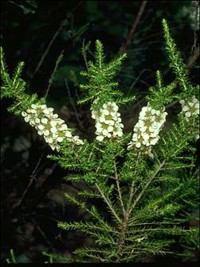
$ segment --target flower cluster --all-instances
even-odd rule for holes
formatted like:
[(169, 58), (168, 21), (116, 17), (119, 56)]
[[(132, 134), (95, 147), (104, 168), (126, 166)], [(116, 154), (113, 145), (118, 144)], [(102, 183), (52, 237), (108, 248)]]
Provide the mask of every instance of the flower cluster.
[(24, 117), (24, 120), (37, 129), (39, 135), (43, 135), (43, 136), (45, 140), (50, 146), (54, 151), (55, 149), (59, 152), (60, 144), (65, 138), (71, 142), (72, 142), (77, 145), (79, 145), (83, 144), (83, 143), (82, 139), (81, 141), (78, 136), (72, 136), (72, 134), (70, 130), (67, 125), (66, 125), (64, 120), (58, 118), (58, 115), (53, 113), (54, 109), (53, 108), (49, 108), (45, 105), (36, 104), (32, 104), (30, 109), (26, 109), (28, 110), (22, 112), (22, 116)]
[(136, 148), (140, 148), (145, 150), (149, 152), (147, 153), (150, 154), (151, 150), (151, 146), (156, 144), (158, 142), (159, 138), (159, 133), (166, 119), (167, 112), (164, 111), (164, 107), (162, 110), (157, 110), (152, 108), (148, 102), (148, 105), (142, 108), (142, 109), (139, 115), (139, 120), (135, 126), (134, 129), (134, 134), (133, 134), (131, 142), (129, 142), (128, 146), (128, 150), (130, 150), (134, 145)]
[(182, 112), (183, 112), (185, 117), (188, 122), (191, 116), (195, 116), (199, 115), (199, 102), (198, 100), (194, 95), (189, 103), (189, 101), (186, 102), (185, 100), (180, 100), (180, 104), (182, 105)]
[(103, 104), (102, 108), (98, 110), (93, 108), (91, 108), (92, 116), (92, 118), (96, 120), (96, 133), (97, 137), (95, 138), (99, 141), (103, 141), (105, 137), (106, 138), (115, 138), (120, 137), (124, 134), (122, 130), (124, 126), (123, 126), (120, 113), (118, 111), (119, 108), (115, 102), (108, 102)]
[[(197, 117), (200, 113), (199, 108), (200, 108), (198, 99), (197, 99), (194, 95), (190, 101), (180, 100), (180, 103), (182, 107), (182, 113), (183, 113), (186, 120), (187, 121), (189, 121), (192, 116)], [(199, 133), (196, 136), (196, 140), (199, 139)], [(199, 127), (199, 125), (196, 126)], [(199, 129), (197, 130), (199, 131)]]

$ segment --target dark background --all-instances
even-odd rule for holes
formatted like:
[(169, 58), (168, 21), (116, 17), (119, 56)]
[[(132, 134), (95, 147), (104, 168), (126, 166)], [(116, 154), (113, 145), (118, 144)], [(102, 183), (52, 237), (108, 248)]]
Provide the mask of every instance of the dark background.
[[(23, 76), (28, 85), (27, 93), (36, 93), (42, 98), (48, 91), (47, 101), (66, 122), (71, 127), (76, 128), (77, 133), (83, 138), (94, 139), (94, 123), (90, 117), (89, 104), (77, 105), (76, 101), (83, 95), (78, 85), (84, 81), (79, 72), (86, 69), (82, 51), (85, 43), (92, 42), (87, 52), (87, 60), (93, 59), (94, 45), (96, 39), (102, 40), (108, 60), (117, 55), (127, 39), (130, 31), (137, 17), (142, 1), (17, 1), (1, 1), (1, 40), (10, 73), (12, 73), (19, 61), (25, 61)], [(58, 252), (64, 255), (69, 255), (77, 247), (90, 244), (90, 239), (79, 233), (65, 232), (57, 228), (57, 221), (81, 219), (84, 215), (64, 199), (64, 192), (80, 190), (81, 186), (78, 188), (62, 179), (68, 174), (45, 156), (53, 152), (49, 148), (31, 127), (25, 123), (21, 117), (16, 117), (6, 111), (11, 102), (7, 100), (1, 100), (1, 194), (2, 198), (1, 213), (1, 255), (2, 261), (9, 257), (9, 250), (13, 248), (19, 262), (43, 262), (47, 259), (42, 255), (42, 251)], [(124, 63), (118, 77), (119, 87), (126, 96), (137, 95), (137, 105), (129, 104), (121, 108), (125, 131), (129, 133), (136, 121), (138, 112), (143, 103), (143, 98), (148, 92), (149, 87), (155, 85), (155, 70), (160, 69), (166, 83), (173, 81), (174, 77), (170, 70), (166, 53), (164, 49), (164, 42), (161, 22), (162, 18), (167, 19), (172, 34), (186, 63), (191, 58), (198, 44), (197, 36), (200, 30), (195, 25), (195, 11), (197, 5), (195, 1), (149, 1), (146, 6), (134, 32), (127, 50), (128, 57)], [(191, 71), (191, 78), (194, 83), (198, 82), (198, 65), (194, 62)], [(56, 71), (49, 89), (49, 82), (57, 60), (63, 52), (63, 58)]]

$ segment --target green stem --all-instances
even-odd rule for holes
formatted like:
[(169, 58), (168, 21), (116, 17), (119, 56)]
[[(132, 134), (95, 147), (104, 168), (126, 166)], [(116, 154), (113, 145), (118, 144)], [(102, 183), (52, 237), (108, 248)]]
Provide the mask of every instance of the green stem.
[(122, 222), (121, 220), (115, 211), (115, 210), (112, 205), (109, 199), (105, 195), (97, 183), (96, 186), (102, 197), (110, 209), (112, 213), (119, 223), (121, 224)]
[(122, 196), (121, 190), (119, 182), (119, 177), (117, 171), (116, 163), (114, 160), (114, 167), (115, 175), (115, 179), (117, 187), (118, 195), (119, 195), (119, 199), (121, 204), (121, 209), (122, 207), (123, 214), (125, 214), (125, 209), (123, 201)]
[(161, 170), (165, 163), (165, 160), (163, 160), (163, 161), (157, 169), (155, 173), (153, 174), (145, 185), (140, 193), (136, 199), (131, 207), (129, 212), (131, 213), (132, 211), (135, 207), (141, 198), (148, 187), (153, 180), (156, 176), (160, 170)]
[(155, 177), (162, 168), (165, 163), (165, 161), (163, 161), (152, 176), (150, 178), (146, 184), (143, 188), (141, 192), (138, 196), (134, 202), (132, 206), (131, 205), (134, 193), (134, 180), (132, 180), (129, 197), (129, 201), (128, 202), (126, 211), (124, 216), (124, 220), (121, 228), (121, 232), (119, 241), (118, 250), (117, 262), (120, 262), (121, 256), (123, 255), (121, 255), (126, 238), (126, 231), (128, 227), (129, 218), (132, 211), (139, 201), (150, 184)]

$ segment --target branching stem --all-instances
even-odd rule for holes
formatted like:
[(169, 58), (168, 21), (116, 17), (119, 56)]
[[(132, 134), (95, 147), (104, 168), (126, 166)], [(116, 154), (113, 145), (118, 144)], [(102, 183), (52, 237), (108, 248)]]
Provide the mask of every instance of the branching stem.
[(119, 198), (121, 205), (124, 216), (125, 214), (125, 209), (123, 201), (122, 196), (121, 190), (119, 182), (119, 177), (117, 171), (116, 163), (114, 160), (114, 167), (115, 175), (115, 179), (117, 187), (117, 191), (118, 191)]
[(141, 192), (133, 203), (131, 207), (131, 205), (134, 192), (134, 180), (132, 180), (129, 197), (129, 201), (127, 205), (127, 208), (124, 215), (124, 220), (122, 224), (121, 231), (121, 233), (119, 241), (117, 262), (119, 262), (121, 258), (122, 255), (121, 255), (126, 238), (126, 231), (128, 227), (129, 218), (132, 211), (135, 207), (139, 201), (150, 184), (156, 176), (160, 170), (161, 170), (165, 163), (165, 161), (163, 161), (154, 173), (149, 179), (148, 181), (143, 188)]
[(153, 174), (145, 185), (140, 193), (134, 202), (129, 211), (130, 214), (135, 207), (141, 198), (148, 187), (153, 180), (156, 176), (158, 173), (162, 168), (166, 162), (163, 159), (163, 161), (157, 169), (155, 173)]
[(96, 184), (96, 186), (102, 197), (110, 209), (112, 213), (119, 223), (121, 224), (122, 222), (121, 220), (115, 211), (115, 210), (112, 205), (109, 199), (107, 199), (109, 198), (105, 196), (104, 192), (103, 192), (98, 184)]

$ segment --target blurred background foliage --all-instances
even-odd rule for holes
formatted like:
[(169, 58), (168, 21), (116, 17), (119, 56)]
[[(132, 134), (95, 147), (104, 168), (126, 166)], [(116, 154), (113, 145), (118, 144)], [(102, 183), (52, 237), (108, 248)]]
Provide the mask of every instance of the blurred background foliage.
[[(77, 128), (77, 133), (82, 137), (90, 139), (94, 138), (94, 123), (91, 118), (88, 104), (78, 106), (76, 102), (83, 96), (78, 85), (84, 81), (79, 72), (87, 68), (87, 61), (93, 59), (94, 43), (97, 38), (103, 42), (108, 61), (115, 56), (123, 49), (131, 30), (139, 15), (139, 11), (144, 1), (59, 1), (9, 0), (1, 2), (1, 42), (4, 49), (9, 69), (11, 73), (19, 61), (25, 61), (23, 77), (28, 84), (27, 92), (36, 93), (41, 97), (46, 96), (49, 106), (53, 106), (61, 118), (65, 119), (69, 126)], [(71, 184), (64, 182), (63, 178), (66, 174), (55, 164), (48, 160), (45, 155), (52, 152), (41, 138), (36, 135), (35, 131), (25, 124), (21, 118), (15, 118), (6, 111), (10, 101), (2, 100), (2, 129), (1, 148), (2, 182), (3, 190), (2, 195), (3, 223), (2, 256), (4, 260), (11, 248), (15, 250), (19, 261), (43, 261), (41, 250), (48, 250), (69, 255), (74, 248), (91, 241), (78, 234), (62, 233), (57, 227), (57, 221), (67, 219), (72, 220), (83, 215), (76, 212), (64, 199), (63, 192), (67, 190), (75, 191), (79, 190)], [(166, 83), (173, 81), (174, 77), (170, 70), (167, 55), (164, 49), (164, 41), (161, 23), (162, 17), (167, 20), (173, 36), (186, 62), (190, 59), (198, 45), (199, 21), (199, 7), (197, 1), (147, 1), (126, 50), (128, 56), (118, 76), (119, 88), (126, 96), (137, 95), (137, 103), (131, 103), (121, 108), (121, 111), (126, 132), (130, 131), (137, 119), (137, 115), (150, 86), (155, 85), (155, 73), (158, 68), (161, 72)], [(191, 70), (191, 78), (194, 83), (198, 83), (198, 66), (195, 61)]]

